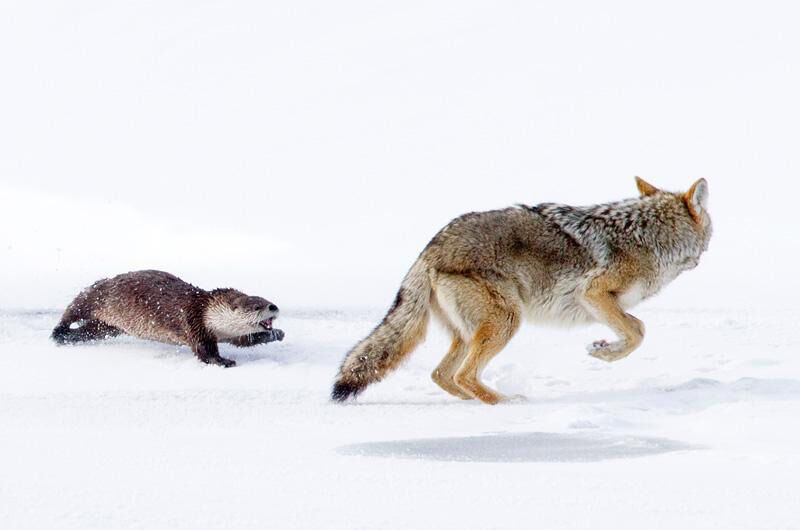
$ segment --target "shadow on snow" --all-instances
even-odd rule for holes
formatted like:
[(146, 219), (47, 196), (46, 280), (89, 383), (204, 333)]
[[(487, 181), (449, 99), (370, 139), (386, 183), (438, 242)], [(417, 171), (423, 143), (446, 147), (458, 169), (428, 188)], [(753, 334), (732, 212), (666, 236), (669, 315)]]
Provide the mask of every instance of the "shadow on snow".
[(567, 434), (536, 432), (523, 433), (500, 433), (475, 436), (386, 441), (355, 444), (340, 447), (338, 451), (345, 455), (402, 458), (458, 462), (564, 462), (596, 462), (605, 460), (656, 455), (678, 451), (699, 449), (699, 447), (664, 438), (594, 434)]

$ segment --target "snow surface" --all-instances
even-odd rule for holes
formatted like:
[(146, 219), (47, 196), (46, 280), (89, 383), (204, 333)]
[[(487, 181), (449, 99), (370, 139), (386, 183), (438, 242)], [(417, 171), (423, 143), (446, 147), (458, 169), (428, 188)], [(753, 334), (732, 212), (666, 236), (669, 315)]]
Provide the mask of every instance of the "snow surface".
[[(778, 278), (794, 274), (800, 243), (796, 233), (800, 132), (799, 3), (788, 1), (677, 0), (659, 4), (626, 0), (509, 2), (416, 0), (376, 3), (369, 0), (295, 0), (291, 2), (236, 0), (105, 1), (3, 0), (0, 9), (0, 97), (0, 308), (60, 307), (83, 286), (124, 271), (157, 267), (205, 287), (228, 285), (276, 299), (279, 305), (385, 307), (419, 250), (450, 219), (465, 212), (544, 202), (591, 204), (634, 196), (636, 174), (667, 190), (687, 189), (696, 178), (708, 178), (715, 237), (699, 273), (676, 283), (662, 295), (678, 308), (685, 297), (719, 307), (793, 306)], [(749, 266), (754, 256), (774, 256), (766, 282), (760, 267)]]
[(607, 334), (601, 327), (562, 331), (527, 326), (488, 368), (486, 380), (504, 392), (526, 394), (528, 402), (490, 407), (451, 398), (432, 383), (428, 374), (448, 344), (437, 329), (404, 367), (349, 406), (328, 403), (329, 386), (343, 353), (378, 321), (379, 311), (347, 312), (286, 309), (279, 325), (288, 333), (285, 342), (248, 349), (221, 348), (240, 365), (232, 369), (204, 366), (187, 349), (120, 337), (103, 344), (57, 347), (47, 337), (59, 314), (54, 311), (0, 313), (0, 520), (4, 529), (91, 528), (617, 528), (798, 529), (800, 458), (800, 342), (796, 334), (797, 311), (758, 313), (703, 309), (665, 310), (648, 307), (636, 312), (647, 323), (649, 332), (643, 347), (622, 363), (607, 364), (586, 356), (583, 345)]

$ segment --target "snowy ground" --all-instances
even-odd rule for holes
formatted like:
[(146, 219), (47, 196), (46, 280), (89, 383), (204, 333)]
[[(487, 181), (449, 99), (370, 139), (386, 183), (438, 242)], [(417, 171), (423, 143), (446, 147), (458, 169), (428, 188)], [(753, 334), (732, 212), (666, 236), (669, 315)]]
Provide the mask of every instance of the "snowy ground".
[(487, 370), (487, 380), (502, 391), (528, 395), (527, 403), (491, 407), (459, 401), (442, 393), (427, 376), (447, 344), (437, 329), (402, 369), (367, 391), (355, 405), (335, 406), (327, 400), (331, 379), (344, 352), (376, 323), (380, 312), (284, 311), (285, 342), (246, 350), (222, 346), (241, 365), (229, 370), (200, 365), (187, 350), (123, 337), (98, 346), (54, 347), (47, 336), (58, 317), (57, 311), (0, 312), (0, 522), (3, 529), (237, 528), (630, 528), (777, 529), (800, 528), (800, 367), (797, 311), (667, 310), (648, 305), (635, 312), (649, 325), (644, 347), (614, 366), (589, 358), (582, 350), (589, 341), (609, 336), (602, 328), (555, 330), (526, 327)]

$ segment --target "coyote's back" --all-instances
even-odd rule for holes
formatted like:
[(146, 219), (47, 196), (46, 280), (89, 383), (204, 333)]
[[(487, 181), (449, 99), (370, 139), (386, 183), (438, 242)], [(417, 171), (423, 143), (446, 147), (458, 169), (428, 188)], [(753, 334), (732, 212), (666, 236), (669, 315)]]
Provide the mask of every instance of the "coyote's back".
[(708, 194), (706, 180), (700, 179), (685, 193), (664, 192), (638, 178), (639, 198), (592, 206), (578, 207), (546, 203), (464, 215), (452, 221), (431, 240), (407, 274), (390, 310), (380, 324), (345, 356), (331, 396), (338, 401), (356, 395), (391, 371), (423, 340), (430, 314), (435, 315), (453, 337), (450, 349), (431, 376), (448, 393), (466, 399), (476, 398), (487, 403), (496, 403), (504, 397), (481, 383), (480, 374), (484, 367), (511, 339), (523, 319), (569, 325), (593, 322), (605, 323), (620, 339), (614, 342), (598, 341), (589, 346), (589, 354), (609, 362), (624, 358), (641, 343), (644, 332), (643, 323), (625, 311), (646, 297), (652, 296), (683, 271), (694, 267), (707, 247), (712, 227), (706, 208)]

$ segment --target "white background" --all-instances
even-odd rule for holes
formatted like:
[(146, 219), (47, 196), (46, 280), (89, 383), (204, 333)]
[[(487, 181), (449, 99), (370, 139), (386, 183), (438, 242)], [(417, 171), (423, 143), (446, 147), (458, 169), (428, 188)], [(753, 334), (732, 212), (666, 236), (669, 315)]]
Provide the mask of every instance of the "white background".
[(797, 10), (791, 2), (613, 2), (6, 2), (0, 6), (0, 246), (0, 305), (6, 307), (64, 306), (75, 291), (101, 277), (142, 268), (163, 268), (207, 288), (229, 284), (273, 299), (283, 306), (387, 306), (405, 271), (430, 237), (450, 219), (464, 212), (546, 201), (588, 204), (634, 196), (634, 174), (668, 189), (685, 189), (699, 176), (709, 180), (717, 232), (703, 267), (678, 283), (665, 300), (727, 306), (784, 302), (798, 247), (794, 207), (800, 127)]

